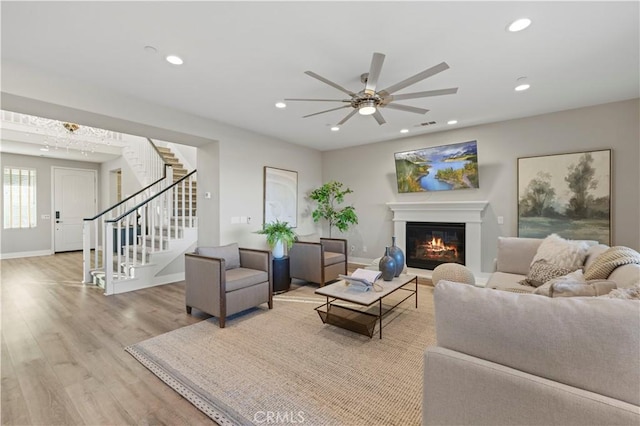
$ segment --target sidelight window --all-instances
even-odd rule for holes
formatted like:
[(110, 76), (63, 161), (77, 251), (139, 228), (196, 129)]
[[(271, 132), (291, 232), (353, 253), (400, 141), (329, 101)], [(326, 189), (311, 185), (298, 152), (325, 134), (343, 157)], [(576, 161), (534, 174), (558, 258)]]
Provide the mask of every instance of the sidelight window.
[(4, 194), (3, 198), (4, 212), (4, 216), (3, 220), (5, 229), (14, 228), (35, 228), (37, 224), (36, 191), (36, 170), (10, 167), (4, 167), (3, 184)]

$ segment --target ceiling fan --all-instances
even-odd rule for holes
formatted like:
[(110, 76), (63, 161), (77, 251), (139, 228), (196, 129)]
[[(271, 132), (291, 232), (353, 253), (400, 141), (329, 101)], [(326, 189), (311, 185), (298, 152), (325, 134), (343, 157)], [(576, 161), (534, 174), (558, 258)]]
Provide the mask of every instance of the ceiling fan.
[(361, 75), (361, 80), (365, 85), (363, 90), (355, 93), (311, 71), (305, 71), (306, 74), (349, 95), (351, 99), (316, 99), (288, 98), (284, 101), (305, 101), (340, 102), (348, 104), (339, 107), (303, 116), (305, 118), (345, 108), (353, 108), (353, 110), (336, 125), (342, 125), (358, 112), (362, 115), (373, 115), (379, 125), (387, 123), (380, 112), (380, 108), (387, 108), (420, 114), (426, 114), (429, 110), (412, 106), (394, 103), (397, 100), (401, 100), (452, 94), (457, 93), (458, 88), (451, 88), (394, 95), (392, 94), (407, 87), (448, 69), (449, 65), (443, 62), (382, 90), (377, 90), (377, 84), (385, 57), (384, 54), (375, 52), (373, 56), (370, 67), (369, 72)]

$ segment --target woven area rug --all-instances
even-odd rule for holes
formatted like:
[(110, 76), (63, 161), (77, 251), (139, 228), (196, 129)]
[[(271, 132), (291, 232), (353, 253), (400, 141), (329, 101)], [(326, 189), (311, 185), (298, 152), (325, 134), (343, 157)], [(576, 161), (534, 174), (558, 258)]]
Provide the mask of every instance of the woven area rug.
[(302, 423), (308, 425), (420, 425), (421, 419), (423, 353), (427, 346), (435, 343), (432, 291), (430, 287), (420, 286), (417, 310), (413, 298), (404, 302), (383, 319), (383, 338), (379, 340), (377, 332), (372, 339), (322, 322), (313, 308), (326, 300), (313, 294), (317, 287), (302, 285), (274, 298), (274, 309), (257, 308), (227, 320), (226, 328), (220, 330), (215, 317), (130, 346), (125, 349), (158, 377), (219, 424)]

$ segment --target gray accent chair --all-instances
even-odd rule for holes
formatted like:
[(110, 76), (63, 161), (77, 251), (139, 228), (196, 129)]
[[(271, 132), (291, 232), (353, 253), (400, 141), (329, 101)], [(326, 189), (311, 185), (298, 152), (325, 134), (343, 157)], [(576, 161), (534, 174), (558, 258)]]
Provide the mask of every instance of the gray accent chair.
[(272, 260), (270, 251), (240, 248), (235, 243), (227, 246), (217, 247), (198, 247), (194, 253), (185, 253), (186, 311), (191, 315), (192, 307), (218, 318), (220, 328), (224, 328), (227, 317), (267, 302), (269, 309), (273, 309)]
[(338, 274), (347, 274), (347, 239), (324, 238), (320, 238), (320, 242), (313, 242), (299, 241), (295, 242), (289, 251), (290, 265), (290, 277), (303, 280), (323, 286), (327, 283), (338, 279)]

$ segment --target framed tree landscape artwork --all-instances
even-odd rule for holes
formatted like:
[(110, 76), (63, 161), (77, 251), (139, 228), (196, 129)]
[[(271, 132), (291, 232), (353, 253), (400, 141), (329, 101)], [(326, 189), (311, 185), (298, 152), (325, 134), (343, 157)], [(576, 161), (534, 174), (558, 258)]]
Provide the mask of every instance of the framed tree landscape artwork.
[(568, 239), (596, 240), (603, 244), (611, 245), (611, 150), (591, 151), (532, 157), (518, 158), (518, 236), (525, 237), (543, 238), (553, 233)]
[(264, 166), (264, 224), (271, 223), (277, 221), (286, 222), (292, 227), (297, 227), (297, 201), (298, 175), (296, 171), (287, 170)]

